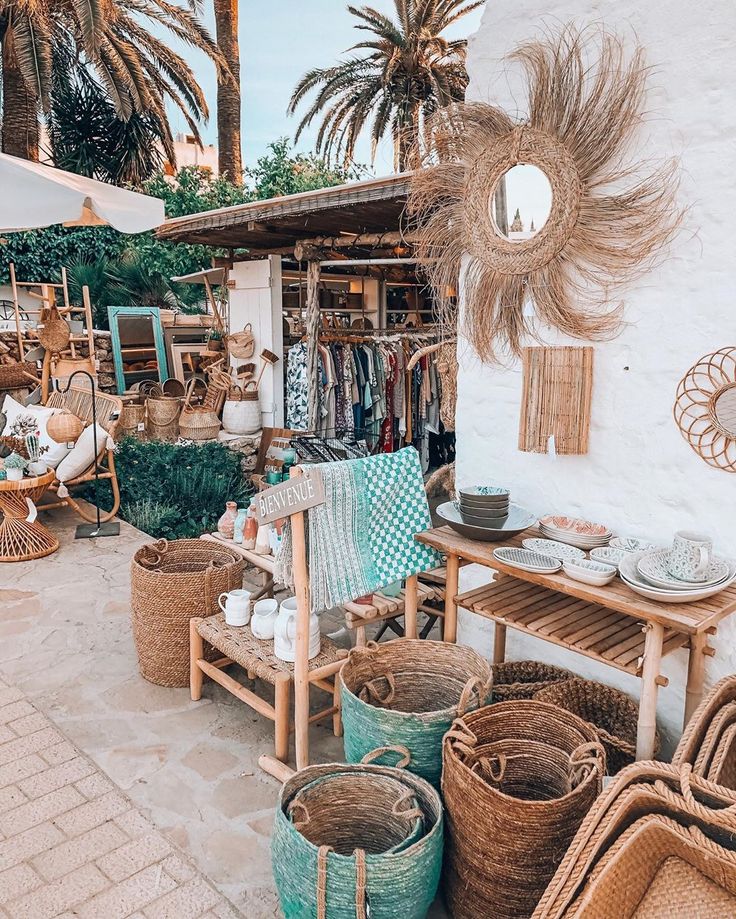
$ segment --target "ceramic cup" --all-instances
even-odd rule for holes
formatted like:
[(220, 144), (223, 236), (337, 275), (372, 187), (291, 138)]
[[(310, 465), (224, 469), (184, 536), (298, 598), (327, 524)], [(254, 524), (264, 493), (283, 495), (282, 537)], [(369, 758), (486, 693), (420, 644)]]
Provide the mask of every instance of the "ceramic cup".
[(257, 601), (254, 605), (251, 620), (251, 630), (255, 638), (263, 640), (272, 640), (274, 636), (274, 625), (278, 613), (279, 605), (278, 600), (271, 598), (266, 598)]
[[(242, 589), (238, 589), (220, 595), (218, 599), (218, 604), (225, 615), (225, 620), (228, 625), (237, 627), (247, 625), (250, 620), (251, 610), (250, 592)], [(223, 598), (226, 599), (223, 605)]]
[(707, 580), (708, 572), (712, 556), (712, 540), (705, 535), (689, 531), (680, 531), (675, 534), (672, 547), (667, 555), (666, 564), (667, 571), (674, 577), (682, 581), (701, 582)]

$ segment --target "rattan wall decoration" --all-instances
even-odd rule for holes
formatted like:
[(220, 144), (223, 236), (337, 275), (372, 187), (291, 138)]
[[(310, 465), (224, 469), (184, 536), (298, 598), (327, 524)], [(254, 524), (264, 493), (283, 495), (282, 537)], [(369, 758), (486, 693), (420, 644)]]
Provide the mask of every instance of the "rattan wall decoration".
[(674, 418), (683, 436), (693, 449), (710, 465), (729, 472), (736, 472), (736, 347), (728, 347), (702, 357), (688, 371), (679, 384), (674, 407)]
[[(528, 86), (528, 117), (518, 121), (499, 108), (483, 103), (462, 103), (440, 110), (429, 122), (416, 154), (416, 166), (407, 209), (418, 257), (430, 280), (444, 326), (455, 328), (455, 303), (452, 296), (462, 272), (463, 304), (459, 327), (483, 361), (498, 359), (499, 350), (519, 355), (526, 335), (539, 340), (533, 316), (575, 338), (598, 340), (613, 337), (621, 327), (622, 306), (611, 297), (616, 286), (645, 272), (662, 256), (683, 219), (676, 204), (677, 163), (670, 160), (653, 169), (651, 159), (638, 164), (626, 156), (641, 121), (647, 74), (643, 50), (637, 46), (628, 60), (620, 39), (594, 29), (581, 32), (569, 26), (556, 35), (522, 45), (507, 60), (523, 68)], [(498, 229), (490, 207), (503, 176), (519, 163), (535, 166), (547, 176), (553, 196), (547, 223), (528, 239), (510, 239)], [(524, 310), (530, 300), (535, 310)]]
[(563, 455), (586, 454), (588, 450), (593, 376), (593, 347), (539, 347), (523, 348), (522, 355), (523, 384), (518, 449), (525, 452), (545, 453), (552, 452), (550, 438), (554, 436), (554, 452)]

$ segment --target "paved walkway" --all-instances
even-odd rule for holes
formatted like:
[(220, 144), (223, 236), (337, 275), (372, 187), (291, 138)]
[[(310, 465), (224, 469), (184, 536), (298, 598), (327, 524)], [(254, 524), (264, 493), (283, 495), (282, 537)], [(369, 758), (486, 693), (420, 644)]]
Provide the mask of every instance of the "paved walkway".
[(134, 807), (128, 799), (18, 690), (0, 681), (0, 914), (11, 919), (125, 919), (236, 919), (240, 915)]

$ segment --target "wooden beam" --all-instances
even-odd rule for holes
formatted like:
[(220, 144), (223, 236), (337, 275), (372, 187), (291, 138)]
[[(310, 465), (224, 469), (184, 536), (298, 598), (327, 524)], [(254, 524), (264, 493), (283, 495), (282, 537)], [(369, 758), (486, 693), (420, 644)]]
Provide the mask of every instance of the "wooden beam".
[(307, 266), (306, 326), (306, 350), (308, 393), (308, 422), (310, 431), (317, 431), (319, 409), (318, 388), (318, 344), (321, 318), (319, 298), (319, 288), (321, 269), (319, 261), (310, 259)]
[(366, 248), (404, 246), (408, 249), (416, 238), (412, 233), (405, 234), (395, 231), (381, 233), (346, 234), (335, 236), (323, 236), (298, 241), (294, 247), (294, 253), (297, 261), (301, 261), (318, 256), (312, 250), (351, 248)]

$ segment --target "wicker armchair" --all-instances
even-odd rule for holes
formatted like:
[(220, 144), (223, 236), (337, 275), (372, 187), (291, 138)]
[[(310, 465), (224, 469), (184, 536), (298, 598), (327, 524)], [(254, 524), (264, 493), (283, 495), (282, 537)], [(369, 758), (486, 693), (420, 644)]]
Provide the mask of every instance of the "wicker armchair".
[[(45, 404), (50, 407), (65, 408), (81, 419), (87, 425), (91, 424), (93, 419), (92, 402), (92, 392), (86, 389), (72, 387), (65, 393), (53, 391)], [(96, 396), (96, 406), (97, 422), (114, 440), (122, 409), (122, 400), (115, 396), (97, 391)], [(99, 480), (110, 480), (113, 494), (113, 508), (101, 516), (101, 522), (108, 521), (116, 515), (120, 504), (120, 495), (114, 459), (114, 451), (107, 449), (106, 454), (98, 460)], [(58, 497), (58, 491), (61, 484), (56, 478), (49, 488), (49, 492), (54, 492), (57, 500), (42, 505), (44, 510), (64, 506), (72, 507), (86, 522), (96, 522), (96, 513), (92, 513), (69, 494), (64, 497)], [(82, 474), (64, 483), (68, 490), (95, 480), (95, 466), (93, 462)]]

